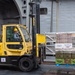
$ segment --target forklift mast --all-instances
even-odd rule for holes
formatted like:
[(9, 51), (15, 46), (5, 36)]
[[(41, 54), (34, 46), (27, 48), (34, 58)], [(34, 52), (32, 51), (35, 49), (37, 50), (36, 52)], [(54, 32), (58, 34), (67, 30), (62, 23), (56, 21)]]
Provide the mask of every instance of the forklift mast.
[[(31, 7), (32, 11), (30, 15), (30, 16), (32, 19), (32, 54), (35, 65), (35, 67), (37, 67), (37, 63), (36, 60), (37, 62), (36, 57), (36, 34), (39, 33), (40, 35), (40, 6), (39, 2), (34, 0), (35, 1), (30, 2), (29, 4)], [(35, 19), (35, 23), (34, 21)]]

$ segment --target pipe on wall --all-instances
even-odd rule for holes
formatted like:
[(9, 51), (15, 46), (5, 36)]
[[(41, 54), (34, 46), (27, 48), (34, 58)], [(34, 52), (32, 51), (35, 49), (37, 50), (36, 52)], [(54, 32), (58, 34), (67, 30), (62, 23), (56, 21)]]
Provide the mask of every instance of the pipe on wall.
[(53, 0), (51, 0), (51, 17), (50, 21), (51, 19), (50, 28), (50, 32), (52, 32), (53, 28)]
[(56, 0), (56, 32), (58, 32), (58, 28), (59, 20), (59, 0)]

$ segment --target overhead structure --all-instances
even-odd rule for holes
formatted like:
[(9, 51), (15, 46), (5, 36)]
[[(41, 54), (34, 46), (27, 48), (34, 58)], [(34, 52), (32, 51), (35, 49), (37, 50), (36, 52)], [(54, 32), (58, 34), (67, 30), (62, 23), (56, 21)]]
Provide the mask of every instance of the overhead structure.
[(59, 0), (56, 0), (56, 2), (59, 2)]
[(15, 23), (19, 23), (19, 13), (17, 8), (16, 7), (15, 2), (14, 4), (13, 0), (0, 0), (0, 25), (4, 24), (13, 23), (11, 22)]
[(30, 13), (29, 4), (30, 0), (0, 0), (0, 26), (3, 24), (14, 23), (18, 23), (22, 24), (27, 25), (28, 29), (29, 27), (29, 11)]
[(28, 28), (29, 24), (29, 11), (30, 13), (29, 4), (30, 0), (13, 0), (15, 4), (16, 5), (19, 12), (20, 18), (20, 23), (26, 25), (27, 25), (28, 29), (29, 27)]

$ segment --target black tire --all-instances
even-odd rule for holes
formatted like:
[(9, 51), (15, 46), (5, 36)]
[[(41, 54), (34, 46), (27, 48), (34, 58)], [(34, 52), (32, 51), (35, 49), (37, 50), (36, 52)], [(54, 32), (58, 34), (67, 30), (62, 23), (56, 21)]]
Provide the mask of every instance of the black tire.
[(21, 71), (28, 72), (32, 70), (33, 68), (33, 60), (27, 57), (24, 57), (20, 59), (19, 63), (19, 67)]

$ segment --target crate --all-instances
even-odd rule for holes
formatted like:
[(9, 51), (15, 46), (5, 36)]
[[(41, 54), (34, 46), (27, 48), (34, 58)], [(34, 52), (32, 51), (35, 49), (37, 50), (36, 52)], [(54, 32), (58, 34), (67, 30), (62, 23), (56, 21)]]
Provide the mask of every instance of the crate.
[(75, 52), (72, 52), (72, 54), (71, 58), (74, 59), (75, 59)]
[(63, 52), (57, 51), (56, 54), (56, 58), (61, 58), (59, 59), (63, 58)]
[(71, 59), (71, 64), (75, 64), (75, 59)]
[(66, 52), (66, 50), (63, 54), (63, 58), (66, 59), (71, 59), (72, 55), (71, 57), (71, 52)]
[(64, 59), (64, 64), (71, 64), (71, 59), (66, 59), (68, 58)]
[(64, 59), (56, 59), (56, 64), (64, 64)]

